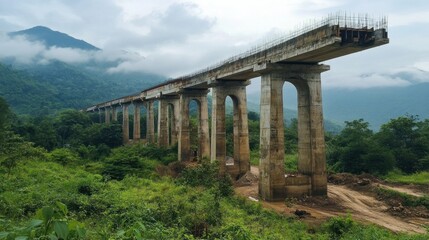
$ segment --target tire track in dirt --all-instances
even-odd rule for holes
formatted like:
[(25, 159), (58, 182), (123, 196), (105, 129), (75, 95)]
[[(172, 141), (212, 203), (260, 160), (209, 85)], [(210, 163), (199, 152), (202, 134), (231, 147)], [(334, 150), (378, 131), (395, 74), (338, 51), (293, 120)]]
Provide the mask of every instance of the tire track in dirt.
[[(385, 211), (390, 207), (383, 202), (378, 200), (371, 196), (367, 195), (363, 192), (356, 191), (342, 185), (338, 185), (328, 184), (328, 192), (329, 206), (323, 206), (323, 204), (313, 203), (314, 204), (304, 203), (299, 203), (295, 204), (291, 207), (287, 207), (285, 202), (270, 202), (260, 201), (265, 208), (269, 208), (286, 215), (293, 215), (294, 210), (304, 210), (312, 215), (308, 218), (304, 218), (303, 221), (314, 222), (322, 222), (330, 217), (337, 216), (341, 216), (350, 213), (353, 219), (357, 220), (363, 223), (372, 223), (383, 227), (395, 232), (426, 233), (424, 226), (429, 224), (429, 219), (421, 218), (401, 218), (390, 215)], [(235, 191), (239, 195), (258, 199), (258, 183), (255, 181), (247, 186), (236, 187)], [(259, 168), (252, 166), (251, 173), (258, 177), (259, 174)], [(405, 190), (412, 192), (409, 188)]]
[(375, 199), (374, 197), (365, 195), (360, 192), (350, 189), (344, 186), (334, 185), (328, 185), (328, 197), (336, 203), (351, 211), (353, 218), (360, 220), (364, 222), (368, 221), (375, 224), (382, 226), (395, 232), (406, 232), (425, 233), (426, 231), (424, 227), (419, 222), (426, 220), (417, 218), (413, 219), (399, 218), (389, 215), (386, 211), (389, 207), (384, 203)]

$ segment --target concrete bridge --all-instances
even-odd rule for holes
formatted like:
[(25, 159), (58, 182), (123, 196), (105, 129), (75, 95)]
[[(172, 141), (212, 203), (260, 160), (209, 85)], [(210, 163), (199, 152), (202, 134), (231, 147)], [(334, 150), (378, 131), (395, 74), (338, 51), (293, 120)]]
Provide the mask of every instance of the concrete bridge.
[[(234, 178), (239, 178), (250, 170), (250, 158), (248, 124), (246, 104), (246, 88), (251, 78), (261, 77), (260, 128), (260, 170), (259, 193), (261, 198), (270, 201), (283, 199), (290, 196), (311, 195), (327, 195), (326, 163), (321, 91), (321, 73), (330, 69), (328, 65), (319, 64), (321, 62), (388, 43), (386, 17), (376, 21), (365, 16), (350, 17), (334, 15), (289, 35), (258, 47), (196, 73), (174, 79), (134, 94), (98, 104), (88, 108), (87, 112), (104, 111), (106, 123), (117, 120), (117, 110), (122, 108), (123, 120), (123, 133), (124, 143), (140, 142), (140, 107), (146, 108), (147, 118), (146, 125), (146, 141), (163, 146), (178, 144), (179, 161), (187, 161), (193, 157), (190, 144), (189, 109), (190, 101), (195, 100), (198, 105), (198, 120), (199, 157), (219, 161), (221, 174), (228, 173)], [(291, 82), (297, 88), (298, 104), (298, 168), (299, 174), (291, 176), (285, 175), (284, 162), (284, 129), (282, 88), (285, 81)], [(228, 95), (233, 101), (233, 119), (234, 165), (226, 164), (225, 101)], [(129, 139), (129, 107), (134, 104), (134, 127), (133, 140)], [(211, 133), (209, 133), (209, 120), (207, 94), (211, 91), (212, 96)], [(158, 103), (158, 131), (155, 135), (154, 116), (154, 102)]]

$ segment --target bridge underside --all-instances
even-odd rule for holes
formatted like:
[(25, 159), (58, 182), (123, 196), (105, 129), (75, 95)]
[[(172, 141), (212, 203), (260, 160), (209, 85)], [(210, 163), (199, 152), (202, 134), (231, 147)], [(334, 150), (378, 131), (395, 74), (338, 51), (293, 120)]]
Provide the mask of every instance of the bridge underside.
[[(160, 146), (178, 145), (179, 161), (186, 161), (196, 158), (205, 158), (220, 162), (220, 174), (230, 173), (235, 180), (250, 171), (250, 156), (247, 111), (246, 87), (250, 78), (261, 77), (260, 128), (260, 170), (259, 193), (261, 198), (267, 200), (282, 200), (286, 197), (306, 195), (327, 195), (326, 163), (321, 90), (321, 73), (329, 70), (329, 66), (318, 64), (321, 62), (388, 43), (387, 32), (385, 28), (376, 29), (367, 27), (353, 28), (337, 25), (326, 24), (297, 36), (255, 51), (229, 59), (221, 64), (192, 75), (174, 79), (132, 95), (106, 102), (90, 107), (87, 111), (104, 111), (106, 124), (116, 119), (116, 108), (122, 108), (123, 120), (124, 143), (129, 143), (128, 106), (132, 104), (135, 108), (133, 142), (140, 142), (140, 109), (143, 105), (146, 109), (146, 142), (156, 143)], [(296, 87), (298, 95), (298, 174), (289, 175), (284, 172), (284, 151), (283, 85), (286, 81), (291, 83)], [(233, 163), (227, 164), (226, 147), (225, 100), (228, 95), (233, 101), (233, 140), (234, 144)], [(198, 105), (198, 151), (192, 150), (190, 144), (189, 104), (194, 99)], [(212, 93), (211, 131), (209, 133), (209, 123), (207, 93), (210, 89)], [(158, 102), (158, 132), (154, 131), (154, 102)]]

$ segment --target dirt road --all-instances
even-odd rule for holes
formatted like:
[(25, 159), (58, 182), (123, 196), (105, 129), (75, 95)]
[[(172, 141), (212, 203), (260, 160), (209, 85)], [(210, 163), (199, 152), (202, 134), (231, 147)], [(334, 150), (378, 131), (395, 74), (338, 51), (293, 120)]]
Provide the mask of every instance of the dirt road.
[[(328, 184), (328, 198), (326, 204), (317, 202), (296, 203), (289, 207), (283, 202), (262, 202), (263, 206), (287, 215), (292, 215), (297, 209), (306, 211), (312, 215), (304, 220), (313, 223), (321, 222), (332, 216), (346, 215), (349, 212), (354, 219), (364, 223), (371, 223), (376, 224), (396, 232), (403, 232), (426, 233), (424, 226), (429, 224), (429, 219), (423, 218), (401, 218), (390, 215), (386, 210), (390, 207), (373, 197), (361, 192), (353, 190), (345, 186)], [(250, 185), (235, 188), (237, 194), (251, 198), (258, 199), (258, 194), (257, 190), (258, 184), (256, 180)], [(251, 172), (258, 177), (259, 172), (257, 167), (252, 167)], [(407, 192), (412, 190), (405, 189)]]

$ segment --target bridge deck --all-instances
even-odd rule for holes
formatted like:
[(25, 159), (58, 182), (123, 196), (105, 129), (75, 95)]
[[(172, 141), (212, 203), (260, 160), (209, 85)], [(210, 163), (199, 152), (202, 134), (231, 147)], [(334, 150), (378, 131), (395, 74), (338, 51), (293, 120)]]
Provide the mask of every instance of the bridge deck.
[(270, 66), (289, 63), (298, 64), (314, 64), (353, 53), (361, 51), (389, 43), (386, 27), (377, 29), (364, 27), (358, 28), (351, 28), (343, 27), (339, 25), (326, 24), (324, 25), (295, 37), (278, 43), (270, 47), (256, 51), (254, 53), (241, 56), (237, 56), (225, 61), (219, 65), (197, 73), (167, 81), (163, 83), (135, 94), (98, 104), (88, 108), (87, 111), (91, 111), (106, 107), (117, 106), (134, 101), (146, 99), (154, 99), (164, 95), (175, 95), (186, 89), (207, 89), (218, 80), (238, 80), (243, 81), (259, 76), (269, 70)]

